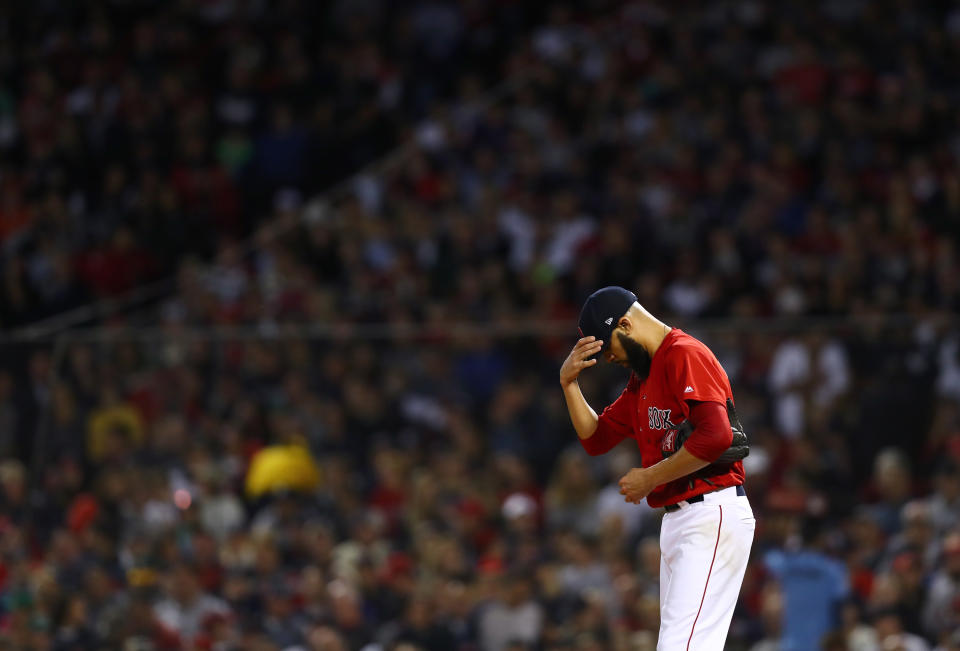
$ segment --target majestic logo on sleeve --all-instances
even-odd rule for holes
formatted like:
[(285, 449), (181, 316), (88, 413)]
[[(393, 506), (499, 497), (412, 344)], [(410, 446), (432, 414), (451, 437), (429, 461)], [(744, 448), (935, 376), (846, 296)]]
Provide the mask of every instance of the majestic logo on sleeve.
[(670, 421), (671, 409), (662, 410), (652, 406), (648, 408), (649, 428), (652, 430), (675, 429), (676, 426)]

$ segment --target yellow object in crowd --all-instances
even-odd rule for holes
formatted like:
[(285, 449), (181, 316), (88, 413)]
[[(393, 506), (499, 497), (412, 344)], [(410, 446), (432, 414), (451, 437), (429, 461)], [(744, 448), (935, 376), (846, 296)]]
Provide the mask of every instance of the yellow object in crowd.
[(130, 405), (122, 403), (95, 410), (88, 419), (87, 438), (88, 453), (93, 460), (101, 460), (110, 450), (112, 444), (111, 435), (115, 433), (122, 433), (124, 437), (128, 439), (127, 443), (137, 447), (143, 443), (144, 437), (144, 424), (139, 411)]
[(266, 447), (257, 452), (252, 459), (246, 478), (246, 492), (249, 497), (259, 497), (268, 493), (286, 490), (307, 492), (315, 490), (319, 486), (320, 480), (319, 468), (307, 449), (298, 445), (277, 445)]

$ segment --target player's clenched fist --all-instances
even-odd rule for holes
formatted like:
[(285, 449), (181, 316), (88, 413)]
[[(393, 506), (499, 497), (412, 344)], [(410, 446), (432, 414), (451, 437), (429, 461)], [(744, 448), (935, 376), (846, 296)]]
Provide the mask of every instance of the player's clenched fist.
[(560, 372), (561, 386), (567, 386), (576, 380), (582, 370), (597, 363), (597, 359), (589, 359), (602, 350), (603, 341), (589, 335), (578, 340), (561, 367)]
[(625, 501), (627, 502), (639, 504), (656, 486), (648, 469), (642, 468), (633, 468), (619, 481), (620, 493), (625, 496)]

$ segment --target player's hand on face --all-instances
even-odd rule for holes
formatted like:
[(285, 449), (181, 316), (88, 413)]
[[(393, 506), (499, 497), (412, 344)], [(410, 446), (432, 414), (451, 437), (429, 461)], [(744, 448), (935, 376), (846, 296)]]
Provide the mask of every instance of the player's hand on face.
[(623, 476), (619, 482), (620, 489), (620, 493), (625, 496), (625, 501), (639, 504), (656, 486), (652, 483), (650, 474), (645, 468), (633, 468)]
[(576, 380), (582, 370), (597, 363), (597, 359), (587, 359), (600, 351), (603, 345), (603, 340), (597, 340), (593, 335), (579, 339), (562, 365), (560, 371), (560, 380), (562, 386), (566, 386)]

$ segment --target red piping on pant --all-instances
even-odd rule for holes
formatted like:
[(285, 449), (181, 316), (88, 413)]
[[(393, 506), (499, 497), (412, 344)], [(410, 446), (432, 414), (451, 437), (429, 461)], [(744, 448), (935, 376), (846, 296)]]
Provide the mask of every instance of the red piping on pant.
[(720, 512), (720, 519), (718, 525), (717, 538), (713, 555), (708, 573), (700, 606), (692, 626), (686, 649), (689, 651), (694, 629), (703, 605), (710, 577), (715, 560), (720, 537), (720, 531), (722, 524), (722, 505), (719, 506)]

